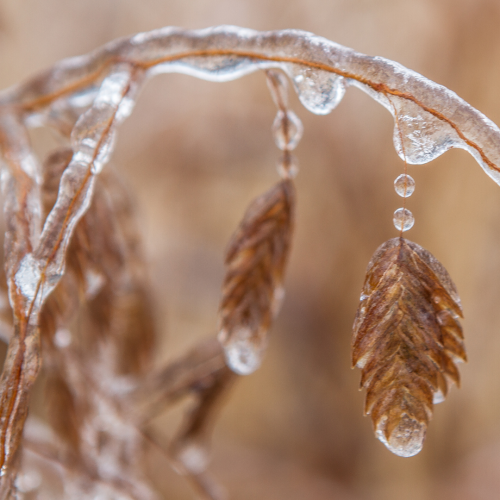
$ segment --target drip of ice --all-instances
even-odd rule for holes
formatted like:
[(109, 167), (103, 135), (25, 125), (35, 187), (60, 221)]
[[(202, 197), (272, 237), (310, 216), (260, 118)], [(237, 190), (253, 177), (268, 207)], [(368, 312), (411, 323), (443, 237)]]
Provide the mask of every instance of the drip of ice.
[(290, 63), (285, 65), (284, 69), (292, 80), (300, 100), (305, 107), (310, 111), (316, 114), (328, 114), (339, 104), (343, 97), (346, 89), (345, 78), (327, 71), (310, 68), (295, 64)]
[(397, 230), (402, 231), (406, 231), (412, 228), (414, 224), (415, 220), (413, 214), (408, 209), (404, 208), (399, 208), (394, 212), (393, 223)]
[[(391, 97), (397, 112), (397, 116), (393, 138), (396, 150), (401, 158), (412, 164), (423, 164), (433, 160), (453, 147), (463, 146), (463, 142), (454, 129), (413, 102)], [(403, 137), (403, 148), (400, 142)]]
[(424, 423), (419, 422), (405, 414), (404, 414), (396, 427), (387, 440), (384, 430), (386, 425), (386, 419), (382, 420), (378, 425), (376, 431), (377, 438), (393, 453), (402, 457), (410, 457), (419, 453), (422, 448), (426, 433), (426, 427)]
[(303, 135), (303, 126), (301, 121), (293, 111), (285, 111), (279, 110), (274, 121), (272, 128), (273, 133), (277, 147), (282, 150), (294, 150)]
[(406, 174), (400, 174), (396, 179), (394, 183), (395, 190), (398, 195), (405, 198), (410, 196), (413, 194), (415, 187), (415, 181), (410, 175)]
[(440, 389), (438, 389), (433, 395), (433, 404), (438, 404), (443, 402), (446, 398), (442, 390)]
[(253, 333), (251, 329), (247, 327), (241, 327), (228, 335), (226, 331), (221, 331), (219, 337), (224, 348), (226, 363), (232, 371), (240, 375), (248, 375), (258, 369), (261, 364), (263, 356), (263, 347), (259, 346), (253, 338)]

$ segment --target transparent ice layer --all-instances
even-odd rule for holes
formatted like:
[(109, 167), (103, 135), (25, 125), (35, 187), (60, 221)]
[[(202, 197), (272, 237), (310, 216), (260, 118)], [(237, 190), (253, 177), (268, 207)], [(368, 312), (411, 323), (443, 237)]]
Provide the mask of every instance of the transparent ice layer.
[(401, 174), (401, 175), (397, 177), (394, 183), (395, 190), (398, 195), (405, 198), (410, 196), (413, 194), (415, 187), (415, 182), (413, 178), (409, 175), (405, 174)]
[(399, 208), (394, 212), (393, 223), (397, 230), (402, 231), (407, 231), (413, 227), (415, 220), (413, 214), (408, 209), (404, 208)]

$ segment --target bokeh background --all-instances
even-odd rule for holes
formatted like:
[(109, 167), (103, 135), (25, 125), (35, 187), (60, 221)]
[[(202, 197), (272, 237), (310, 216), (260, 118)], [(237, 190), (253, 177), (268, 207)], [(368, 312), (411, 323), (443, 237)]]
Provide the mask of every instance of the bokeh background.
[[(298, 217), (294, 245), (286, 282), (287, 296), (261, 370), (240, 381), (221, 414), (215, 432), (212, 470), (235, 500), (259, 499), (358, 500), (489, 500), (500, 497), (500, 190), (464, 151), (450, 151), (429, 165), (408, 167), (417, 187), (408, 204), (417, 221), (407, 236), (433, 253), (447, 268), (461, 292), (469, 364), (461, 366), (462, 388), (453, 388), (446, 402), (436, 407), (423, 452), (411, 459), (395, 457), (373, 437), (370, 420), (362, 415), (364, 394), (358, 391), (359, 371), (350, 369), (351, 328), (367, 263), (377, 246), (397, 234), (392, 224), (392, 212), (402, 204), (392, 185), (404, 168), (392, 145), (392, 119), (388, 112), (355, 88), (349, 90), (341, 104), (329, 116), (313, 116), (293, 96), (292, 107), (304, 122), (305, 134), (296, 151), (301, 168), (298, 178)], [(249, 201), (278, 181), (274, 165), (279, 154), (269, 131), (276, 112), (261, 73), (228, 83), (210, 83), (177, 74), (157, 77), (147, 85), (131, 118), (123, 125), (114, 160), (134, 192), (155, 299), (156, 320), (160, 334), (157, 364), (168, 362), (200, 339), (214, 334), (223, 267), (223, 249)], [(310, 31), (362, 52), (391, 58), (452, 89), (494, 121), (500, 124), (500, 2), (493, 0), (0, 0), (0, 88), (12, 85), (65, 57), (86, 53), (114, 38), (169, 25), (198, 28), (227, 23), (261, 30), (296, 28)], [(152, 455), (147, 466), (167, 499), (192, 499), (192, 491), (161, 456)], [(168, 438), (181, 418), (183, 409), (155, 420), (155, 429)]]

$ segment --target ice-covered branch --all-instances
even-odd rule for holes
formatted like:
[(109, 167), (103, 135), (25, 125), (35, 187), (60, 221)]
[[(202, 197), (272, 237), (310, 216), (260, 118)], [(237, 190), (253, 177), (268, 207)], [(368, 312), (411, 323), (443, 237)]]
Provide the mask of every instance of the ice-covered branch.
[[(310, 33), (297, 30), (261, 32), (229, 26), (222, 26), (195, 31), (169, 27), (115, 41), (87, 56), (69, 59), (24, 84), (6, 91), (0, 97), (0, 106), (16, 106), (25, 116), (44, 120), (49, 124), (55, 108), (78, 110), (93, 99), (102, 80), (118, 62), (125, 62), (135, 68), (147, 70), (149, 75), (161, 73), (179, 72), (214, 81), (223, 81), (237, 78), (258, 69), (281, 68), (290, 76), (304, 106), (314, 113), (327, 114), (341, 101), (347, 87), (352, 85), (362, 89), (393, 113), (398, 112), (408, 162), (418, 164), (430, 161), (452, 147), (464, 148), (472, 154), (490, 177), (500, 184), (500, 131), (492, 122), (453, 92), (394, 62), (380, 57), (370, 57)], [(399, 133), (395, 133), (394, 139), (398, 153), (402, 155)]]

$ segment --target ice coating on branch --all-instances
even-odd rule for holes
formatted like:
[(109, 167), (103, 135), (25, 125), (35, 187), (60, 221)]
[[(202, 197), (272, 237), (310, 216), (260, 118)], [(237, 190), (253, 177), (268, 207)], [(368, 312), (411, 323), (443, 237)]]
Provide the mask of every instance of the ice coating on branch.
[(0, 107), (14, 103), (27, 111), (26, 119), (70, 94), (85, 93), (86, 88), (95, 88), (98, 81), (110, 73), (111, 61), (125, 61), (137, 70), (146, 71), (150, 76), (157, 73), (180, 72), (210, 80), (223, 81), (234, 79), (259, 69), (280, 68), (288, 73), (304, 105), (314, 113), (323, 114), (332, 110), (342, 98), (347, 84), (361, 88), (384, 106), (401, 121), (394, 135), (395, 144), (400, 156), (406, 155), (408, 163), (426, 163), (452, 147), (464, 148), (469, 151), (492, 179), (500, 185), (500, 131), (497, 126), (451, 91), (396, 63), (380, 57), (370, 57), (304, 31), (292, 30), (261, 32), (230, 26), (221, 26), (200, 30), (187, 30), (169, 27), (115, 41), (89, 55), (66, 60), (26, 84), (4, 91), (0, 96)]
[[(91, 198), (95, 174), (99, 173), (107, 162), (113, 149), (116, 124), (116, 117), (123, 99), (129, 93), (131, 76), (129, 72), (122, 68), (118, 68), (116, 72), (112, 73), (104, 80), (92, 107), (81, 116), (73, 130), (71, 138), (74, 153), (73, 158), (61, 177), (59, 195), (55, 205), (48, 217), (41, 236), (41, 244), (36, 252), (36, 256), (46, 262), (48, 277), (52, 273), (61, 273), (64, 266), (64, 258), (65, 250), (75, 224), (83, 214), (87, 208)], [(60, 241), (56, 253), (52, 249), (56, 241)]]

